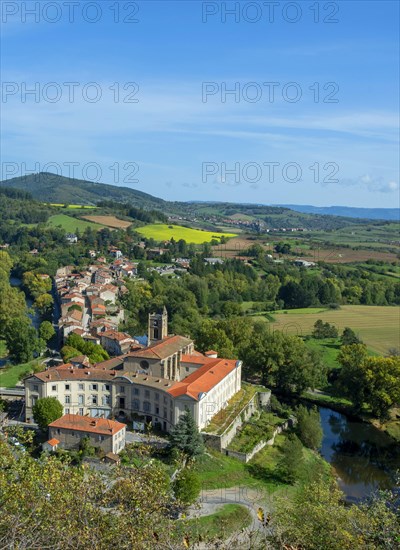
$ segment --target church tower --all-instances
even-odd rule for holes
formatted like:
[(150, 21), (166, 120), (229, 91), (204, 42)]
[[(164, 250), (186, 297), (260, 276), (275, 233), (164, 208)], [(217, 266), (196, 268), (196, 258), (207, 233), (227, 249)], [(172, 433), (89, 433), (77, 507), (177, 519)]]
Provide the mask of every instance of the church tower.
[(162, 312), (154, 313), (149, 314), (148, 333), (148, 346), (158, 341), (162, 340), (168, 336), (168, 316), (167, 311), (165, 305)]

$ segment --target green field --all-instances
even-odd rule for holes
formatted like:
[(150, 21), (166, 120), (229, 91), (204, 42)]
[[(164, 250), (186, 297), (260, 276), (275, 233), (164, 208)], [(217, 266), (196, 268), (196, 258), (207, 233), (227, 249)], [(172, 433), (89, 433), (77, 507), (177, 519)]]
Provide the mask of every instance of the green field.
[(190, 541), (210, 541), (216, 538), (221, 539), (225, 539), (237, 532), (250, 526), (252, 519), (249, 511), (243, 506), (236, 504), (225, 504), (213, 514), (204, 516), (198, 518), (187, 520), (182, 520), (181, 525), (184, 532), (188, 534)]
[(214, 239), (219, 239), (223, 236), (228, 237), (233, 237), (237, 235), (230, 233), (217, 233), (188, 228), (176, 225), (156, 224), (151, 224), (149, 225), (137, 228), (136, 231), (147, 238), (152, 238), (156, 241), (166, 241), (172, 238), (176, 241), (183, 239), (188, 243), (201, 244), (205, 242), (209, 242)]
[(105, 227), (102, 225), (87, 221), (72, 217), (65, 214), (57, 214), (49, 218), (48, 223), (53, 226), (61, 226), (65, 231), (74, 233), (78, 229), (81, 233), (88, 227), (94, 230), (99, 230)]
[(0, 387), (12, 388), (15, 387), (21, 378), (29, 374), (38, 364), (38, 360), (33, 361), (28, 363), (17, 365), (8, 366), (5, 368), (0, 369)]
[(338, 310), (327, 310), (316, 313), (307, 313), (307, 309), (288, 314), (274, 312), (275, 322), (271, 323), (274, 329), (282, 330), (288, 334), (296, 334), (300, 336), (311, 335), (314, 323), (319, 319), (335, 325), (341, 333), (346, 326), (352, 328), (372, 351), (382, 354), (386, 354), (389, 348), (400, 348), (400, 308), (395, 306), (343, 306)]

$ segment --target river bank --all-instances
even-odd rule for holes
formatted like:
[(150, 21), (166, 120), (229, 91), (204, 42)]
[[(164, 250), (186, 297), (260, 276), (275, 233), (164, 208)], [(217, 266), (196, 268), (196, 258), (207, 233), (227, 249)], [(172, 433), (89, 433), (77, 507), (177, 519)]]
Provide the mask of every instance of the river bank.
[(384, 433), (398, 443), (400, 443), (400, 409), (393, 408), (390, 413), (390, 417), (387, 421), (382, 423), (379, 419), (371, 417), (368, 414), (356, 412), (350, 400), (343, 398), (332, 396), (323, 392), (316, 391), (312, 392), (305, 392), (299, 400), (307, 402), (320, 406), (325, 406), (337, 412), (343, 413), (348, 416), (371, 425)]

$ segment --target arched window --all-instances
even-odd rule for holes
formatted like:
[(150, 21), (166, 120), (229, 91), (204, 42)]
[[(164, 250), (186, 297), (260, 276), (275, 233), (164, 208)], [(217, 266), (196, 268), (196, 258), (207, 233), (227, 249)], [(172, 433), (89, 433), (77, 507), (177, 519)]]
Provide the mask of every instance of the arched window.
[(142, 370), (146, 370), (146, 372), (149, 368), (149, 362), (147, 360), (143, 360), (141, 361), (140, 362), (140, 367)]

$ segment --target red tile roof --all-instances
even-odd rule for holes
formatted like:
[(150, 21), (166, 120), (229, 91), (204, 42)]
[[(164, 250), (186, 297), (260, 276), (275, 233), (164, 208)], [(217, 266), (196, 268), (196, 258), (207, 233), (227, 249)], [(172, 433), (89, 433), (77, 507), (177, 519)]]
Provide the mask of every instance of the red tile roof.
[(126, 424), (102, 418), (96, 418), (71, 414), (67, 414), (49, 424), (49, 428), (56, 428), (73, 430), (105, 435), (113, 435), (117, 433), (121, 430), (126, 427)]
[(142, 350), (136, 351), (129, 354), (130, 357), (163, 359), (172, 355), (192, 343), (192, 340), (182, 336), (176, 335), (174, 336), (169, 336), (161, 341), (157, 342)]
[(61, 442), (58, 439), (54, 438), (51, 439), (46, 442), (46, 443), (53, 447), (59, 444)]
[(70, 364), (64, 364), (57, 367), (52, 368), (42, 372), (34, 374), (28, 378), (36, 378), (44, 382), (49, 382), (73, 380), (84, 380), (105, 381), (112, 380), (115, 376), (115, 371), (97, 368), (75, 368)]
[(175, 384), (168, 392), (172, 397), (177, 397), (183, 395), (187, 395), (198, 401), (200, 393), (207, 393), (236, 368), (238, 361), (234, 360), (220, 359), (213, 359), (205, 358), (206, 364), (205, 364), (187, 377), (182, 381)]

